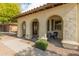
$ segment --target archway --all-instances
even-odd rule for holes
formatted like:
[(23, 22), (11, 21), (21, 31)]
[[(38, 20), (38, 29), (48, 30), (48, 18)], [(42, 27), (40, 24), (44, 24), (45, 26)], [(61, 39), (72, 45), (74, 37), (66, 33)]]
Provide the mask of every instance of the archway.
[[(63, 21), (62, 17), (58, 16), (59, 15), (55, 15), (50, 17), (49, 18), (47, 22), (47, 36), (49, 41), (54, 41), (55, 44), (61, 43), (61, 42), (63, 38)], [(55, 43), (56, 42), (58, 43)]]
[(38, 19), (34, 19), (32, 23), (32, 39), (36, 39), (35, 40), (38, 38), (39, 34), (39, 23)]
[(22, 26), (22, 37), (25, 38), (26, 34), (26, 23), (27, 22), (23, 21)]

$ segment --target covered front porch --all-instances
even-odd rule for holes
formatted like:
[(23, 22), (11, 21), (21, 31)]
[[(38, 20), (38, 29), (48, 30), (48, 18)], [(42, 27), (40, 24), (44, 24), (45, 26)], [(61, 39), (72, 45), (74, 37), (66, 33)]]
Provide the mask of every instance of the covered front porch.
[[(46, 20), (45, 21), (44, 19), (42, 23), (39, 19), (35, 19), (31, 20), (29, 26), (28, 25), (27, 27), (27, 22), (25, 21), (22, 22), (21, 29), (21, 36), (22, 38), (31, 39), (32, 41), (36, 41), (38, 38), (45, 39), (46, 39), (51, 42), (52, 41), (54, 41), (55, 43), (55, 40), (58, 45), (60, 43), (61, 44), (62, 39), (63, 41), (63, 21), (62, 17), (58, 16), (59, 15), (55, 15), (50, 17)], [(29, 35), (28, 33), (27, 35), (27, 30), (28, 26), (30, 29)], [(44, 27), (43, 28), (43, 26), (44, 26)]]
[(66, 5), (59, 6), (55, 8), (50, 8), (46, 10), (42, 11), (41, 11), (27, 15), (25, 15), (21, 17), (18, 18), (18, 31), (17, 36), (19, 37), (23, 37), (27, 39), (36, 41), (38, 37), (39, 38), (45, 39), (49, 41), (50, 41), (50, 42), (54, 40), (56, 42), (62, 43), (60, 44), (64, 47), (65, 47), (73, 49), (78, 49), (79, 44), (78, 42), (77, 35), (77, 31), (75, 30), (77, 30), (76, 26), (77, 28), (76, 24), (77, 26), (76, 19), (77, 21), (75, 14), (76, 16), (76, 4), (64, 4)]

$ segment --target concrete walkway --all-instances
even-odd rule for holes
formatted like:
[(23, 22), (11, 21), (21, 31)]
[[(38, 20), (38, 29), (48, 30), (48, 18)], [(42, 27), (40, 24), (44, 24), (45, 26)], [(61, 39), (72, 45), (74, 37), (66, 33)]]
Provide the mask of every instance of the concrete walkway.
[(1, 37), (0, 35), (1, 40), (0, 38), (0, 55), (5, 55), (3, 56), (8, 55), (13, 55), (18, 52), (24, 50), (25, 49), (26, 51), (28, 47), (32, 48), (31, 47), (29, 44), (22, 42), (22, 39), (17, 38), (10, 36), (6, 35), (2, 35)]

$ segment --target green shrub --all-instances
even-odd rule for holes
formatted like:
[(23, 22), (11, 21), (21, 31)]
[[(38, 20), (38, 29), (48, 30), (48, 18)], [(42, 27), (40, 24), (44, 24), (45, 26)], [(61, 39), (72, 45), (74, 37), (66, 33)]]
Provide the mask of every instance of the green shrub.
[(47, 49), (48, 44), (47, 40), (43, 39), (39, 39), (35, 42), (35, 46), (40, 49), (45, 50)]

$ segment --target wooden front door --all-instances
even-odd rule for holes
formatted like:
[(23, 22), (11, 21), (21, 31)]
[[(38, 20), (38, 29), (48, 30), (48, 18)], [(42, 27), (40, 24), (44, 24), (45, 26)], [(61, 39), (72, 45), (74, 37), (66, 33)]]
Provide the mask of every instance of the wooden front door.
[(38, 37), (38, 35), (39, 25), (40, 24), (36, 21), (32, 23), (32, 36), (35, 37), (33, 38)]

